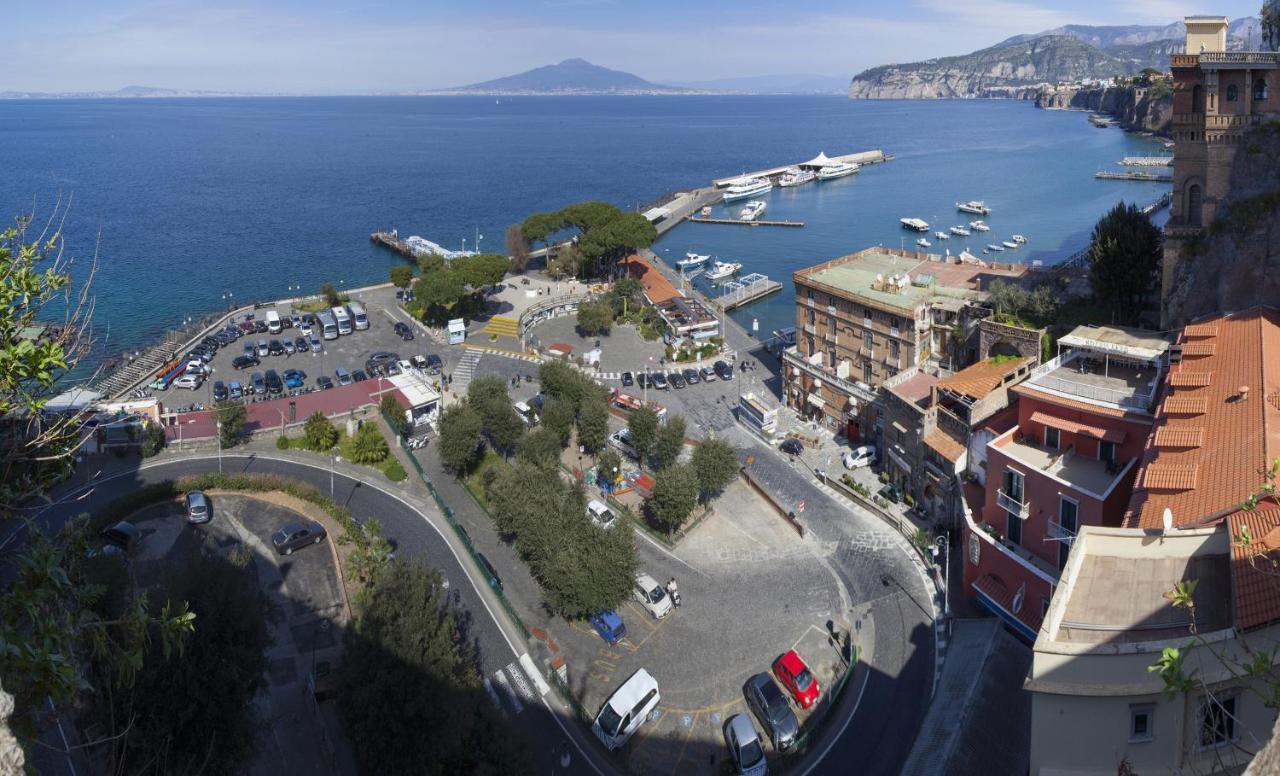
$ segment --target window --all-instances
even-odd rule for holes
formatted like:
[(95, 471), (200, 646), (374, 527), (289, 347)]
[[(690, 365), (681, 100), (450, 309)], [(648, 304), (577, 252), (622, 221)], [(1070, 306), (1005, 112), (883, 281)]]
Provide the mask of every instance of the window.
[(1129, 708), (1130, 712), (1130, 724), (1128, 741), (1131, 743), (1148, 742), (1153, 739), (1153, 728), (1154, 704), (1131, 704)]
[(863, 382), (869, 384), (871, 383), (873, 378), (872, 373), (872, 365), (869, 359), (864, 359), (862, 364), (863, 368)]
[(1202, 699), (1199, 711), (1199, 743), (1201, 748), (1208, 748), (1218, 746), (1236, 739), (1236, 712), (1237, 700), (1235, 696), (1222, 696), (1215, 698), (1211, 696), (1206, 696)]
[(1230, 84), (1227, 88), (1226, 93), (1226, 100), (1229, 102), (1235, 102), (1238, 98), (1238, 86), (1234, 84)]
[(838, 361), (837, 352), (835, 348), (830, 348), (828, 351), (829, 363), (831, 368), (834, 369), (838, 366)]
[(869, 323), (872, 319), (872, 312), (870, 308), (864, 307), (863, 314), (864, 320)]
[(897, 340), (891, 340), (889, 344), (890, 345), (889, 354), (889, 358), (896, 361), (899, 358), (900, 344)]
[(1021, 545), (1022, 521), (1018, 516), (1010, 512), (1006, 512), (1006, 532), (1008, 541), (1015, 545)]
[(1023, 502), (1023, 492), (1024, 478), (1021, 473), (1011, 470), (1006, 470), (1003, 476), (1003, 489), (1006, 495), (1019, 502)]
[(1255, 80), (1253, 88), (1253, 101), (1266, 101), (1269, 96), (1268, 86), (1264, 78), (1259, 78)]
[(816, 319), (816, 315), (814, 309), (809, 309), (807, 313), (808, 323), (810, 324), (814, 324)]
[(837, 334), (837, 320), (835, 316), (830, 316), (828, 322), (829, 326), (829, 330), (830, 336), (835, 337)]
[(863, 335), (863, 345), (868, 349), (872, 349), (874, 340), (872, 332), (869, 330), (864, 330)]
[(1064, 569), (1069, 557), (1069, 553), (1072, 545), (1072, 539), (1078, 531), (1078, 503), (1066, 497), (1060, 497), (1059, 527), (1062, 533), (1060, 537), (1058, 551), (1058, 570)]
[(1114, 443), (1100, 440), (1099, 445), (1098, 456), (1099, 460), (1107, 462), (1114, 463), (1116, 459), (1116, 447)]
[(1060, 449), (1060, 432), (1058, 428), (1046, 427), (1044, 432), (1045, 446), (1051, 449)]
[(1200, 84), (1196, 84), (1192, 90), (1192, 113), (1203, 113), (1205, 110), (1205, 98), (1204, 87)]
[(811, 303), (814, 299), (814, 294), (813, 289), (809, 288), (810, 289), (806, 289), (807, 293), (807, 298)]

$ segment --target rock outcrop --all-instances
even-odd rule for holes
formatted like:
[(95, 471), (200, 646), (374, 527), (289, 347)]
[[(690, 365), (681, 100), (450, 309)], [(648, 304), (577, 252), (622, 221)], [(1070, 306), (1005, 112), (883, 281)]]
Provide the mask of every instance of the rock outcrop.
[(1241, 310), (1260, 304), (1280, 305), (1280, 122), (1270, 122), (1252, 130), (1242, 137), (1233, 163), (1228, 196), (1219, 204), (1214, 220), (1200, 239), (1188, 245), (1168, 297), (1168, 313), (1171, 325), (1180, 325), (1203, 315)]
[(1140, 86), (1092, 86), (1080, 87), (1064, 85), (1037, 89), (1033, 98), (1037, 107), (1047, 109), (1064, 109), (1085, 110), (1108, 114), (1116, 118), (1124, 129), (1136, 131), (1145, 131), (1168, 136), (1171, 128), (1172, 112), (1172, 95), (1167, 86), (1144, 87)]

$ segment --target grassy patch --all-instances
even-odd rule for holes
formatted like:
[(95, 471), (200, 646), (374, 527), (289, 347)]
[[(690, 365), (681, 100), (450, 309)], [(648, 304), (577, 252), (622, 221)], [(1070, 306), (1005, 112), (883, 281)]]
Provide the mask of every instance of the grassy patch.
[(385, 461), (379, 467), (386, 477), (393, 482), (401, 482), (408, 478), (407, 472), (393, 454)]
[[(403, 467), (396, 458), (392, 449), (397, 443), (393, 440), (388, 440), (388, 456), (382, 461), (364, 465), (382, 472), (391, 482), (401, 482), (407, 478), (407, 473)], [(351, 453), (352, 438), (347, 435), (344, 427), (339, 427), (339, 437), (336, 445), (340, 457), (344, 460), (351, 463), (357, 463)], [(303, 437), (278, 437), (276, 443), (277, 449), (308, 451)], [(321, 455), (327, 455), (322, 452), (314, 454)]]
[(485, 455), (475, 468), (466, 478), (463, 482), (464, 486), (488, 513), (492, 510), (487, 498), (485, 485), (486, 479), (485, 472), (491, 469), (496, 473), (500, 473), (508, 464), (501, 456), (491, 450), (486, 450)]

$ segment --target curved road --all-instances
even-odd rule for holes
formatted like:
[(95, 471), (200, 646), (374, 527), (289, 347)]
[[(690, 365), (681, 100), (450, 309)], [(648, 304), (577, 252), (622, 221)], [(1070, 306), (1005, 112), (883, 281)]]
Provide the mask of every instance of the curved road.
[[(844, 773), (849, 762), (860, 762), (870, 772), (895, 773), (907, 754), (925, 709), (921, 705), (907, 700), (928, 697), (934, 666), (932, 633), (920, 626), (920, 612), (901, 611), (901, 596), (889, 595), (899, 580), (880, 578), (875, 586), (885, 588), (878, 601), (874, 594), (858, 600), (870, 600), (877, 651), (897, 642), (897, 653), (874, 655), (876, 667), (863, 672), (845, 692), (837, 713), (845, 718), (796, 768), (800, 774)], [(465, 551), (448, 526), (440, 527), (410, 502), (379, 486), (338, 473), (333, 476), (335, 498), (359, 518), (378, 516), (387, 536), (397, 541), (398, 552), (423, 559), (427, 565), (440, 569), (471, 618), (471, 635), (480, 644), (482, 675), (490, 676), (525, 655), (523, 632), (499, 612), (499, 606), (486, 585), (477, 585), (471, 561), (462, 562)], [(515, 720), (526, 736), (539, 773), (613, 773), (619, 770), (552, 691), (536, 703), (527, 703)], [(136, 469), (110, 475), (59, 496), (59, 501), (36, 514), (36, 523), (45, 529), (57, 530), (72, 516), (99, 508), (132, 490), (168, 479), (211, 471), (217, 467), (217, 456), (193, 456), (147, 463)], [(330, 485), (330, 467), (261, 454), (223, 454), (223, 469), (229, 473), (281, 474), (326, 491)], [(852, 589), (868, 593), (867, 569), (840, 562), (838, 569)], [(561, 767), (561, 753), (571, 751), (569, 767)], [(0, 540), (0, 550), (16, 538), (16, 532)], [(911, 731), (903, 741), (902, 730)]]

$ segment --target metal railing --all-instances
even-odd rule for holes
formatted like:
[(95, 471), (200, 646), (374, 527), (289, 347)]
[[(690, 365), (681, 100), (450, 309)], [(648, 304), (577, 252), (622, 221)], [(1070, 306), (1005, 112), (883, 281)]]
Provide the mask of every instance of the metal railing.
[(1011, 496), (1000, 489), (997, 495), (997, 505), (1008, 512), (1024, 520), (1028, 518), (1029, 514), (1029, 505)]
[(1047, 540), (1063, 541), (1069, 543), (1073, 542), (1076, 537), (1076, 531), (1063, 526), (1059, 516), (1053, 516), (1048, 520), (1046, 535)]
[[(1203, 52), (1197, 55), (1199, 64), (1258, 65), (1275, 65), (1280, 64), (1280, 52), (1254, 51), (1234, 51), (1232, 52)], [(1175, 55), (1174, 65), (1178, 64), (1176, 60), (1178, 55)]]
[(823, 367), (807, 363), (804, 359), (792, 350), (785, 350), (783, 354), (783, 360), (801, 369), (818, 378), (834, 384), (844, 392), (855, 397), (860, 401), (868, 403), (875, 401), (877, 395), (874, 391), (863, 388), (846, 379), (839, 377), (833, 370), (829, 370)]
[(1113, 404), (1118, 406), (1146, 411), (1150, 406), (1153, 394), (1160, 382), (1160, 368), (1154, 365), (1156, 376), (1149, 391), (1142, 391), (1133, 388), (1117, 389), (1081, 382), (1059, 375), (1051, 375), (1054, 371), (1080, 358), (1080, 354), (1076, 352), (1069, 352), (1049, 360), (1032, 371), (1026, 381), (1028, 385), (1056, 391), (1070, 396)]

